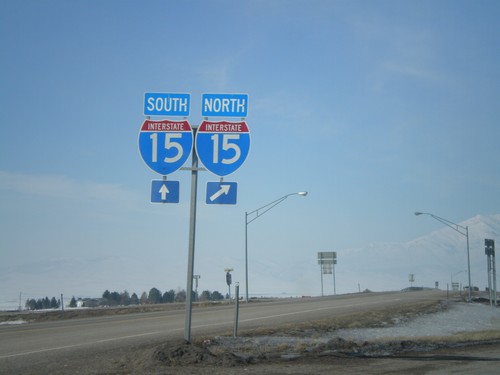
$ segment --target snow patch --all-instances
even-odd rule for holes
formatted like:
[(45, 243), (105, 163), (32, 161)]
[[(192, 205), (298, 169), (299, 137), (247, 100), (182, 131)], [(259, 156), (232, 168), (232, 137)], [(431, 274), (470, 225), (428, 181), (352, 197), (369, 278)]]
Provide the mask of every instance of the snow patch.
[(500, 329), (500, 309), (493, 307), (479, 304), (463, 303), (453, 305), (446, 311), (436, 313), (418, 317), (410, 321), (389, 327), (379, 328), (351, 329), (342, 329), (335, 332), (334, 336), (353, 341), (365, 340), (369, 341), (378, 339), (402, 337), (408, 338), (423, 337), (450, 336), (458, 333), (467, 332), (475, 332)]
[(8, 321), (0, 322), (0, 325), (16, 325), (29, 323), (27, 321), (23, 320), (16, 320), (14, 321)]

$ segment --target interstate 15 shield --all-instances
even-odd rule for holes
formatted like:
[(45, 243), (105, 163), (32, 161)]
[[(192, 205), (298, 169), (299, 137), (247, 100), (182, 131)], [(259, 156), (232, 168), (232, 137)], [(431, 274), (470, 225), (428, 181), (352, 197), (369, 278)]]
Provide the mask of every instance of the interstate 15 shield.
[(197, 131), (195, 144), (198, 157), (206, 169), (219, 176), (225, 176), (237, 170), (244, 162), (248, 156), (250, 145), (250, 136), (248, 127), (246, 122), (231, 122), (223, 121), (219, 122), (203, 121)]
[(167, 175), (176, 171), (183, 165), (190, 155), (193, 145), (193, 135), (191, 127), (187, 120), (181, 121), (161, 120), (157, 121), (149, 120), (145, 120), (141, 127), (139, 135), (139, 147), (140, 153), (145, 163), (154, 171), (162, 175)]

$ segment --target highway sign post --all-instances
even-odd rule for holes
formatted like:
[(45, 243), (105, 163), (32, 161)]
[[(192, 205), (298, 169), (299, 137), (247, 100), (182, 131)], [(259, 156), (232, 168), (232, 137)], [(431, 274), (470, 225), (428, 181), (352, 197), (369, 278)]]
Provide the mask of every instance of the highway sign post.
[(321, 267), (321, 294), (323, 297), (323, 274), (333, 274), (334, 295), (336, 295), (335, 271), (335, 264), (337, 264), (337, 256), (336, 252), (318, 252), (318, 263)]
[(237, 182), (223, 182), (207, 182), (206, 197), (206, 204), (229, 204), (233, 205), (236, 204), (237, 198)]
[(179, 181), (155, 180), (152, 181), (151, 196), (151, 203), (179, 203)]
[[(166, 181), (167, 175), (181, 169), (191, 171), (191, 189), (186, 300), (184, 337), (187, 342), (191, 341), (192, 298), (194, 265), (197, 191), (198, 171), (205, 169), (197, 167), (200, 160), (207, 170), (219, 176), (225, 176), (237, 170), (247, 158), (250, 146), (250, 134), (246, 122), (215, 122), (206, 120), (198, 127), (191, 128), (187, 120), (179, 121), (167, 120), (151, 120), (148, 116), (189, 116), (190, 108), (190, 94), (176, 93), (145, 93), (143, 112), (148, 117), (142, 124), (139, 134), (139, 151), (145, 163), (154, 171), (164, 176), (164, 180), (153, 180), (151, 190), (151, 203), (179, 203), (179, 181)], [(233, 117), (246, 118), (248, 108), (248, 94), (203, 94), (202, 99), (202, 116)], [(207, 182), (207, 204), (236, 204), (237, 196), (237, 182), (224, 182)], [(191, 167), (182, 167), (191, 154)]]
[(139, 145), (140, 153), (145, 163), (154, 171), (162, 175), (167, 175), (176, 171), (185, 163), (189, 156), (193, 146), (193, 133), (190, 125), (187, 120), (181, 121), (162, 120), (158, 121), (149, 120), (145, 120), (141, 127), (139, 135)]
[(203, 121), (198, 129), (195, 142), (196, 151), (200, 160), (206, 168), (206, 169), (219, 176), (225, 176), (237, 170), (244, 162), (248, 155), (250, 147), (250, 136), (248, 127), (245, 121), (237, 122), (231, 122), (223, 121), (219, 122)]

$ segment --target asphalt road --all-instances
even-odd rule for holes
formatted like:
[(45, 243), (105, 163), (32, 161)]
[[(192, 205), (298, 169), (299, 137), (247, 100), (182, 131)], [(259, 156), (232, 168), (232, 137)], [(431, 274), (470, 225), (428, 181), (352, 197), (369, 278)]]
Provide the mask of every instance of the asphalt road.
[[(117, 349), (161, 339), (184, 338), (184, 310), (167, 311), (108, 316), (80, 319), (63, 320), (15, 325), (0, 325), (0, 372), (6, 369), (21, 368), (28, 363), (38, 363), (62, 356), (105, 349)], [(441, 292), (433, 291), (406, 293), (376, 293), (345, 295), (332, 297), (291, 299), (254, 303), (241, 303), (239, 315), (239, 333), (247, 329), (273, 327), (280, 324), (297, 323), (309, 320), (314, 320), (345, 313), (365, 311), (379, 307), (396, 306), (417, 300), (437, 300), (446, 296)], [(235, 311), (234, 305), (222, 305), (209, 307), (194, 307), (192, 319), (192, 340), (207, 335), (220, 335), (231, 334), (233, 330)]]

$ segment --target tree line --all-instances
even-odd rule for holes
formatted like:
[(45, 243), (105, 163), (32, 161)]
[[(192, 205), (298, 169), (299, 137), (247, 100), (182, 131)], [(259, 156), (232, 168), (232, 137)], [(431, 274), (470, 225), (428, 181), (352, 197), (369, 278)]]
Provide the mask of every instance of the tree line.
[(26, 309), (31, 310), (52, 309), (56, 309), (60, 307), (62, 302), (54, 297), (53, 296), (50, 300), (48, 297), (44, 297), (46, 298), (34, 300), (36, 299), (27, 299), (25, 305)]
[[(149, 293), (144, 292), (139, 296), (135, 293), (130, 294), (127, 290), (121, 292), (105, 290), (100, 298), (89, 299), (81, 300), (80, 305), (74, 296), (70, 299), (69, 307), (76, 307), (80, 306), (85, 307), (123, 306), (136, 305), (156, 304), (182, 302), (186, 301), (186, 290), (175, 291), (171, 289), (163, 293), (158, 288), (151, 288)], [(52, 299), (46, 298), (36, 300), (31, 298), (27, 300), (25, 306), (27, 310), (56, 309), (61, 307), (61, 301), (52, 296)], [(217, 291), (212, 291), (206, 290), (199, 294), (193, 291), (192, 298), (193, 301), (219, 301), (228, 298)]]
[[(126, 291), (120, 293), (115, 291), (113, 292), (105, 291), (102, 296), (102, 304), (110, 306), (124, 305), (155, 304), (181, 302), (186, 302), (186, 290), (175, 291), (171, 289), (162, 293), (158, 288), (151, 288), (149, 293), (143, 292), (140, 297), (135, 293), (130, 294)], [(212, 291), (205, 290), (199, 296), (197, 292), (192, 291), (192, 299), (195, 301), (214, 301), (223, 300), (224, 296), (220, 292), (216, 291), (210, 292)]]
[[(175, 291), (171, 289), (163, 293), (157, 288), (151, 288), (149, 292), (150, 293), (144, 292), (139, 296), (135, 293), (130, 294), (127, 290), (121, 292), (105, 290), (102, 295), (102, 298), (82, 301), (83, 306), (87, 307), (110, 306), (121, 306), (138, 305), (157, 304), (181, 302), (186, 302), (186, 290)], [(205, 290), (199, 296), (197, 292), (193, 292), (192, 297), (193, 301), (219, 301), (225, 298), (220, 292)], [(70, 302), (70, 307), (77, 307), (78, 301), (73, 297)]]

